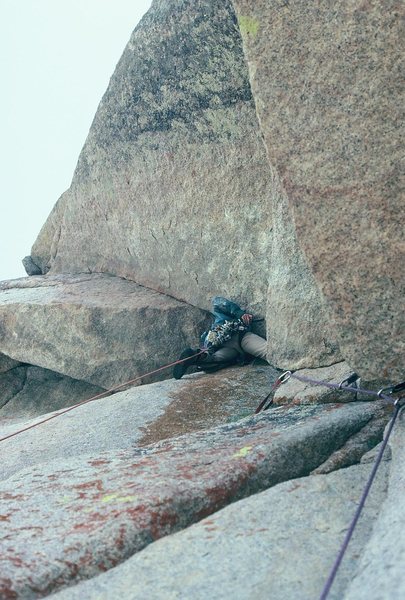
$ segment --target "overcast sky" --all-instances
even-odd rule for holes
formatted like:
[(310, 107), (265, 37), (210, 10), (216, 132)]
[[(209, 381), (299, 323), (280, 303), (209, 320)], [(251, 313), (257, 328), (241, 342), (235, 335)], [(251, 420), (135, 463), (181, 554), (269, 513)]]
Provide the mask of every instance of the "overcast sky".
[(134, 28), (151, 4), (151, 0), (0, 0), (0, 44), (1, 86), (0, 103), (1, 127), (0, 149), (1, 181), (0, 275), (0, 280), (26, 276), (21, 260), (30, 253), (32, 245), (57, 199), (70, 185), (76, 163), (99, 103), (108, 85), (109, 80)]

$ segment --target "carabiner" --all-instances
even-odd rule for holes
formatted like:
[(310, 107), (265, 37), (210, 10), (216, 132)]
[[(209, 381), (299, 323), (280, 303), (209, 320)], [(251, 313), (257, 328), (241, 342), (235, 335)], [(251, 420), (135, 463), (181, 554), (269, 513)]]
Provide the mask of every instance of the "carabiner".
[(382, 388), (378, 391), (378, 395), (380, 398), (382, 393), (393, 394), (403, 391), (405, 388), (405, 383), (403, 380), (403, 382), (396, 384), (391, 385), (384, 388)]
[(285, 371), (278, 379), (278, 382), (280, 385), (284, 383), (289, 380), (293, 372), (289, 371)]
[(352, 385), (359, 377), (357, 374), (358, 373), (353, 372), (351, 375), (342, 380), (339, 384), (339, 388), (341, 391), (344, 387), (348, 387)]

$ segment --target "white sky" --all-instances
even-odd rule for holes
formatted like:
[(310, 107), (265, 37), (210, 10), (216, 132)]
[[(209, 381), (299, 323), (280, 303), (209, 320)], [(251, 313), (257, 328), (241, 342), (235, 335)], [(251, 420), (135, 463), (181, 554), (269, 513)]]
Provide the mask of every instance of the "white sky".
[(101, 98), (134, 28), (151, 4), (151, 0), (0, 0), (0, 74), (1, 78), (0, 111), (1, 128), (0, 153), (0, 280), (26, 276), (21, 260), (30, 253), (32, 245), (57, 199), (70, 185), (77, 160)]

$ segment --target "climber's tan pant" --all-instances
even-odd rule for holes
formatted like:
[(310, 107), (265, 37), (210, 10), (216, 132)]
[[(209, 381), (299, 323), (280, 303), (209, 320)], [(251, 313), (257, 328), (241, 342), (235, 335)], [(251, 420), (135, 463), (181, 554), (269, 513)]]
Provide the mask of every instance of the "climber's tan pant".
[(241, 341), (241, 346), (244, 352), (254, 356), (261, 359), (266, 360), (267, 348), (267, 341), (263, 338), (251, 332), (247, 332), (243, 337)]
[(259, 358), (266, 360), (266, 356), (267, 344), (266, 340), (255, 334), (248, 331), (243, 337), (240, 344), (238, 334), (234, 335), (229, 341), (225, 342), (223, 346), (213, 354), (206, 358), (206, 362), (214, 363), (231, 361), (235, 360), (238, 354), (242, 354), (244, 352)]

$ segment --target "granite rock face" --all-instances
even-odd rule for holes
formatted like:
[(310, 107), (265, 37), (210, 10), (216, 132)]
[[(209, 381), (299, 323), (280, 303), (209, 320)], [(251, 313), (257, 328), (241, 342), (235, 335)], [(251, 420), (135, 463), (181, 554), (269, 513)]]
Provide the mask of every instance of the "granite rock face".
[[(288, 205), (288, 200), (284, 192), (273, 204), (272, 261), (269, 277), (269, 285), (267, 297), (267, 335), (269, 360), (280, 368), (291, 369), (326, 366), (339, 361), (341, 357), (335, 333), (330, 326), (330, 321), (325, 302), (318, 288), (301, 249), (298, 244), (294, 225)], [(274, 180), (278, 182), (278, 178), (273, 174)]]
[(18, 362), (3, 354), (0, 354), (0, 374), (6, 373), (7, 372), (17, 367), (21, 366), (21, 363)]
[[(177, 358), (181, 350), (197, 340), (209, 321), (203, 311), (120, 278), (106, 275), (89, 274), (78, 276), (40, 276), (0, 283), (0, 348), (8, 356), (15, 360), (44, 368), (104, 388), (113, 387), (169, 363)], [(157, 374), (164, 377), (170, 376), (168, 372)]]
[[(400, 86), (401, 8), (398, 2), (347, 3), (247, 0), (157, 0), (134, 32), (101, 102), (69, 188), (58, 201), (24, 263), (30, 278), (0, 283), (0, 437), (2, 444), (0, 507), (0, 598), (32, 600), (56, 593), (59, 600), (127, 598), (190, 598), (307, 600), (318, 597), (360, 498), (391, 410), (388, 401), (355, 401), (353, 395), (310, 386), (292, 378), (275, 393), (273, 406), (259, 415), (251, 415), (277, 378), (276, 368), (258, 362), (212, 374), (188, 374), (180, 381), (161, 381), (116, 393), (41, 424), (38, 415), (74, 403), (175, 360), (183, 347), (195, 344), (212, 319), (205, 312), (213, 295), (226, 295), (266, 321), (269, 362), (284, 369), (312, 368), (302, 373), (318, 380), (340, 382), (354, 370), (365, 380), (400, 380), (404, 360), (401, 224), (404, 220), (399, 198)], [(392, 439), (392, 460), (383, 462), (330, 596), (331, 600), (381, 600), (405, 596), (403, 559), (404, 417), (399, 417)], [(29, 430), (9, 438), (20, 426)]]
[(97, 271), (113, 273), (209, 309), (209, 298), (218, 293), (233, 296), (238, 289), (239, 300), (249, 303), (256, 311), (264, 312), (271, 245), (271, 200), (279, 192), (272, 185), (257, 121), (239, 33), (231, 2), (220, 0), (191, 3), (185, 0), (170, 2), (157, 0), (133, 33), (102, 100), (78, 162), (71, 187), (59, 201), (49, 222), (43, 229), (32, 250), (33, 260), (52, 273)]
[(116, 565), (157, 539), (184, 528), (237, 500), (265, 489), (285, 480), (306, 475), (371, 419), (375, 413), (375, 404), (361, 404), (318, 406), (285, 409), (281, 407), (267, 414), (251, 417), (213, 429), (169, 439), (153, 445), (77, 456), (61, 462), (57, 460), (23, 469), (3, 482), (0, 496), (3, 526), (2, 530), (0, 566), (0, 595), (4, 597), (25, 598), (38, 598), (80, 579), (92, 577)]
[[(353, 467), (325, 476), (313, 476), (282, 483), (269, 490), (240, 501), (224, 509), (181, 532), (158, 541), (111, 571), (51, 596), (56, 600), (106, 600), (123, 597), (127, 600), (145, 600), (145, 589), (149, 600), (160, 600), (174, 598), (181, 600), (205, 600), (212, 597), (221, 600), (256, 600), (260, 598), (270, 598), (274, 600), (312, 600), (319, 598), (345, 530), (353, 515), (368, 474), (366, 467)], [(386, 495), (387, 469), (381, 470), (364, 516), (349, 547), (348, 553), (329, 596), (330, 600), (341, 600), (358, 562), (358, 556), (370, 536), (379, 508)], [(370, 594), (364, 598), (374, 598)]]
[(234, 0), (250, 72), (250, 80), (271, 169), (276, 171), (288, 200), (299, 244), (330, 309), (330, 323), (337, 331), (343, 358), (365, 379), (402, 380), (405, 359), (404, 324), (404, 245), (399, 231), (405, 219), (401, 170), (405, 99), (401, 72), (405, 36), (403, 28), (404, 6), (395, 1), (366, 3), (362, 2), (343, 3), (264, 0)]
[(256, 115), (236, 17), (230, 0), (205, 0), (198, 2), (156, 0), (134, 32), (101, 102), (78, 162), (71, 186), (58, 201), (32, 248), (32, 261), (46, 273), (105, 272), (123, 277), (208, 310), (211, 297), (218, 294), (230, 297), (256, 314), (267, 318), (269, 325), (269, 360), (273, 365), (294, 367), (327, 365), (339, 359), (336, 336), (330, 333), (325, 305), (296, 241), (290, 217), (285, 215), (286, 203), (277, 177), (270, 173)]

